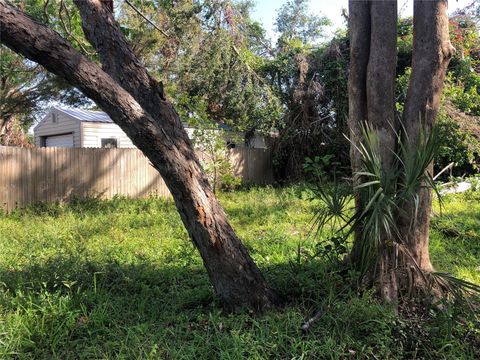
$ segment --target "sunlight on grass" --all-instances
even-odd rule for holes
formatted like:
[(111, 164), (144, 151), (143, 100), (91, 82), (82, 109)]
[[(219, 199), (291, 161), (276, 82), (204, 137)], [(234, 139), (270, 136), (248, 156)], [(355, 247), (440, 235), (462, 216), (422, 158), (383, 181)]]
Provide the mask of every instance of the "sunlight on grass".
[[(393, 310), (377, 301), (371, 292), (357, 291), (349, 274), (329, 272), (326, 260), (312, 256), (318, 240), (307, 236), (316, 203), (307, 200), (306, 189), (301, 186), (280, 189), (258, 188), (219, 195), (235, 229), (268, 279), (286, 300), (284, 307), (260, 316), (248, 314), (223, 315), (197, 252), (193, 247), (172, 202), (164, 199), (131, 200), (125, 199), (77, 201), (69, 205), (39, 206), (0, 217), (0, 358), (25, 359), (191, 359), (327, 358), (332, 359), (376, 357), (394, 359), (418, 357), (431, 358), (475, 358), (480, 355), (474, 343), (479, 340), (478, 330), (468, 321), (450, 326), (443, 313), (434, 314), (430, 321), (417, 326), (410, 320), (395, 317)], [(438, 269), (479, 283), (480, 233), (480, 204), (460, 196), (447, 198), (446, 209), (433, 218), (431, 247), (433, 262)], [(302, 333), (301, 326), (305, 319), (318, 311), (323, 315), (307, 334)]]
[(480, 199), (478, 194), (467, 193), (454, 196), (450, 195), (445, 198), (445, 206), (441, 211), (437, 201), (434, 205), (435, 216), (432, 220), (431, 242), (430, 246), (432, 261), (437, 270), (442, 271), (447, 271), (463, 279), (480, 284)]

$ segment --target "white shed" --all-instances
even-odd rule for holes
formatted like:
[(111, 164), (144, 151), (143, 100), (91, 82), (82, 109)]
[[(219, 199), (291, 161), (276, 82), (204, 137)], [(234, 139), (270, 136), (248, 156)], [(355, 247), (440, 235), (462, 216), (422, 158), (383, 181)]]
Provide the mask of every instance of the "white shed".
[(114, 123), (106, 113), (98, 111), (76, 110), (60, 108), (51, 108), (45, 117), (33, 128), (36, 147), (72, 147), (107, 148), (111, 147), (126, 148), (135, 148), (132, 142), (119, 126)]
[[(37, 147), (71, 147), (94, 148), (137, 148), (123, 131), (106, 113), (99, 111), (91, 111), (74, 109), (58, 108), (55, 107), (50, 109), (45, 116), (33, 129), (34, 133), (35, 143)], [(242, 147), (246, 146), (243, 141), (244, 134), (232, 131), (227, 127), (218, 127), (226, 130), (228, 134), (225, 140), (228, 146), (235, 146)], [(255, 148), (267, 148), (266, 140), (261, 136), (256, 135), (249, 142), (248, 146)], [(195, 128), (184, 125), (189, 137), (192, 138), (194, 133)], [(213, 129), (214, 132), (219, 130)]]

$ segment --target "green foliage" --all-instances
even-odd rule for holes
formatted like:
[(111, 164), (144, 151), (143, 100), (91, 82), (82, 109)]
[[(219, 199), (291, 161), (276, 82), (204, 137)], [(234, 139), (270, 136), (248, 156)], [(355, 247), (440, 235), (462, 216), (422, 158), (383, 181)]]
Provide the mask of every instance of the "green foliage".
[(193, 141), (195, 148), (202, 152), (202, 156), (201, 160), (203, 168), (215, 193), (218, 189), (229, 190), (233, 190), (237, 188), (241, 185), (241, 177), (235, 176), (233, 172), (233, 167), (229, 159), (229, 154), (228, 143), (237, 143), (243, 140), (238, 138), (234, 133), (215, 128), (211, 122), (209, 126), (204, 124), (196, 127), (193, 133)]
[[(461, 87), (453, 85), (454, 76), (450, 72), (449, 79), (446, 84), (442, 98), (442, 104), (436, 119), (439, 129), (438, 133), (440, 145), (439, 152), (435, 160), (435, 172), (438, 172), (451, 163), (455, 164), (453, 168), (453, 174), (458, 176), (466, 174), (472, 174), (477, 171), (480, 160), (480, 120), (474, 116), (467, 116), (460, 112), (475, 113), (478, 106), (480, 106), (480, 98), (477, 92), (477, 86), (471, 87), (470, 92), (475, 95), (471, 96)], [(396, 105), (398, 113), (402, 113), (406, 96), (409, 78), (411, 74), (411, 68), (406, 68), (403, 75), (398, 76), (396, 83)]]
[(461, 12), (450, 19), (450, 37), (453, 45), (456, 49), (456, 53), (449, 65), (449, 69), (447, 77), (447, 85), (445, 88), (445, 98), (449, 99), (459, 110), (465, 113), (473, 115), (480, 116), (480, 38), (478, 24), (475, 23), (473, 16)]
[(348, 163), (348, 143), (342, 134), (347, 132), (346, 120), (347, 116), (347, 97), (348, 37), (344, 34), (340, 34), (328, 43), (315, 49), (311, 44), (303, 43), (298, 39), (282, 41), (278, 48), (276, 57), (265, 63), (263, 70), (284, 105), (285, 111), (282, 121), (279, 125), (279, 136), (275, 148), (275, 158), (278, 178), (290, 180), (302, 179), (303, 173), (301, 166), (306, 157), (322, 156), (331, 153), (337, 154), (337, 159), (344, 164)]
[(410, 16), (410, 18), (403, 18), (399, 19), (397, 26), (397, 46), (398, 50), (397, 57), (397, 75), (402, 76), (405, 72), (407, 68), (411, 68), (412, 51), (413, 37), (413, 20)]
[(334, 236), (319, 242), (316, 246), (317, 250), (314, 256), (318, 256), (328, 262), (332, 263), (336, 266), (338, 266), (340, 261), (342, 261), (349, 253), (349, 246), (347, 237), (338, 236)]
[(461, 85), (449, 85), (445, 87), (445, 91), (444, 96), (452, 101), (453, 104), (461, 111), (465, 113), (480, 116), (480, 75), (475, 75), (471, 77), (477, 84), (473, 85), (466, 91), (465, 86)]
[(459, 176), (473, 173), (479, 169), (480, 159), (480, 140), (472, 132), (467, 129), (462, 128), (460, 124), (447, 115), (445, 109), (441, 109), (437, 118), (437, 123), (439, 127), (440, 148), (439, 153), (435, 160), (435, 168), (436, 172), (440, 171), (452, 162), (454, 163), (453, 171), (453, 175)]
[(278, 11), (277, 18), (275, 23), (277, 32), (280, 34), (280, 41), (299, 39), (303, 44), (314, 43), (323, 35), (323, 27), (330, 24), (329, 20), (325, 17), (311, 15), (308, 8), (309, 0), (290, 0), (285, 2)]
[[(2, 121), (12, 122), (14, 118), (25, 132), (42, 115), (44, 114), (50, 103), (54, 101), (76, 106), (92, 105), (90, 101), (77, 90), (62, 80), (47, 72), (40, 66), (18, 55), (4, 46), (0, 44), (0, 75), (1, 79), (0, 94), (0, 125)], [(71, 41), (74, 47), (89, 56), (93, 57), (92, 48), (84, 38), (79, 13), (72, 1), (14, 0), (13, 3), (39, 21), (45, 23)], [(14, 134), (7, 134), (10, 139)]]
[[(338, 163), (332, 162), (333, 155), (326, 155), (322, 157), (306, 158), (303, 167), (308, 179), (307, 185), (312, 194), (310, 199), (321, 200), (315, 212), (312, 227), (315, 231), (316, 237), (327, 225), (331, 228), (331, 233), (329, 239), (337, 239), (342, 236), (337, 236), (338, 226), (346, 223), (351, 215), (349, 205), (352, 199), (351, 187), (346, 183), (337, 180), (337, 171), (336, 167)], [(331, 182), (328, 174), (332, 174)], [(338, 244), (334, 241), (335, 248)], [(329, 172), (326, 171), (330, 167)], [(322, 249), (327, 250), (323, 246)]]
[[(405, 240), (398, 226), (398, 217), (403, 216), (411, 222), (412, 227), (415, 223), (419, 205), (418, 192), (422, 187), (437, 190), (431, 174), (428, 169), (439, 150), (439, 127), (434, 125), (428, 134), (420, 128), (416, 139), (411, 139), (404, 133), (397, 138), (398, 150), (389, 168), (385, 168), (382, 161), (385, 149), (381, 147), (379, 134), (365, 124), (362, 141), (357, 148), (361, 156), (362, 163), (360, 171), (355, 174), (356, 180), (355, 190), (359, 193), (360, 202), (365, 205), (357, 210), (350, 221), (351, 225), (351, 231), (360, 231), (361, 240), (359, 242), (359, 268), (363, 274), (374, 268), (377, 263), (380, 249), (387, 241), (397, 245), (402, 251)], [(405, 205), (413, 207), (407, 212)]]
[(247, 131), (256, 130), (262, 132), (267, 132), (273, 129), (280, 115), (280, 104), (269, 88), (256, 73), (257, 59), (250, 50), (243, 48), (238, 50), (234, 40), (228, 31), (219, 28), (213, 33), (206, 35), (196, 56), (183, 65), (179, 72), (181, 81), (178, 85), (179, 89), (187, 95), (190, 101), (182, 103), (190, 114), (197, 112), (197, 101), (200, 100), (206, 104), (205, 110), (209, 118), (217, 122), (229, 125), (240, 131)]
[[(267, 133), (274, 129), (282, 111), (280, 103), (266, 82), (257, 72), (265, 58), (259, 55), (260, 49), (259, 43), (265, 42), (265, 32), (258, 23), (252, 21), (249, 14), (253, 4), (247, 1), (226, 1), (206, 0), (193, 2), (188, 0), (174, 1), (154, 1), (130, 0), (157, 28), (143, 19), (125, 1), (115, 5), (115, 16), (135, 53), (159, 81), (165, 82), (165, 90), (175, 104), (184, 121), (188, 122), (190, 118), (205, 115), (218, 123), (227, 124), (240, 131), (255, 131)], [(37, 20), (46, 24), (66, 38), (80, 51), (89, 58), (98, 60), (96, 53), (83, 34), (79, 12), (71, 0), (46, 1), (40, 0), (15, 0), (16, 4)], [(67, 92), (58, 87), (45, 90), (46, 100), (58, 100), (61, 91), (62, 101), (76, 105), (73, 95), (79, 94), (73, 91)], [(46, 105), (39, 100), (34, 102), (37, 108), (24, 107), (30, 125), (33, 114)], [(40, 75), (36, 77), (29, 73), (30, 78), (19, 83), (36, 85), (40, 83)], [(14, 114), (20, 114), (23, 108), (19, 105)], [(35, 64), (24, 63), (23, 66), (35, 67)], [(38, 68), (39, 72), (44, 75), (43, 70)]]
[[(328, 271), (327, 260), (324, 256), (312, 257), (318, 249), (316, 240), (308, 237), (308, 223), (317, 203), (304, 199), (310, 190), (302, 186), (282, 189), (259, 188), (219, 195), (233, 225), (268, 279), (288, 301), (283, 308), (258, 316), (247, 313), (228, 315), (222, 314), (197, 251), (192, 246), (172, 201), (154, 197), (142, 200), (117, 198), (107, 201), (96, 199), (77, 199), (71, 204), (41, 205), (0, 217), (0, 357), (7, 359), (126, 359), (289, 358), (363, 359), (376, 357), (388, 359), (439, 358), (478, 359), (479, 326), (462, 307), (450, 306), (448, 310), (396, 316), (390, 307), (380, 304), (370, 292), (359, 291), (350, 278)], [(445, 208), (438, 218), (442, 223), (445, 216), (451, 219), (449, 227), (456, 227), (465, 237), (447, 236), (434, 225), (431, 242), (433, 260), (437, 269), (480, 283), (478, 271), (479, 243), (469, 232), (480, 233), (480, 202), (458, 195), (446, 197)], [(300, 329), (305, 321), (318, 311), (319, 317), (306, 334)], [(299, 247), (301, 265), (293, 268), (291, 264), (297, 257)]]
[[(347, 85), (349, 46), (348, 34), (340, 31), (330, 41), (322, 43), (323, 31), (328, 22), (324, 17), (309, 14), (307, 0), (286, 1), (279, 9), (276, 23), (279, 41), (273, 47), (260, 23), (252, 20), (250, 14), (253, 5), (251, 1), (182, 0), (173, 2), (132, 0), (133, 4), (162, 31), (159, 31), (143, 19), (124, 2), (118, 2), (115, 15), (134, 51), (157, 79), (164, 82), (166, 90), (185, 122), (207, 119), (247, 132), (278, 133), (275, 155), (276, 173), (280, 179), (301, 179), (303, 158), (335, 153), (342, 164), (348, 164), (348, 145), (343, 136), (347, 131), (346, 120), (348, 113)], [(458, 51), (449, 65), (449, 80), (445, 90), (446, 97), (460, 110), (473, 115), (479, 112), (479, 53), (478, 19), (472, 9), (453, 16), (450, 25), (451, 38)], [(78, 12), (72, 1), (18, 0), (14, 1), (36, 19), (44, 22), (67, 38), (81, 51), (92, 59), (96, 59), (95, 53), (84, 37)], [(398, 75), (397, 108), (402, 111), (411, 61), (412, 37), (412, 19), (401, 19), (398, 24)], [(466, 159), (463, 163), (471, 163), (471, 151)], [(30, 118), (35, 111), (26, 106)], [(49, 94), (59, 94), (54, 88)]]
[(32, 125), (39, 113), (42, 114), (49, 101), (55, 100), (71, 104), (83, 105), (88, 102), (77, 90), (69, 86), (64, 82), (52, 75), (45, 72), (40, 66), (25, 59), (4, 46), (0, 44), (0, 75), (2, 84), (0, 87), (0, 125), (2, 121), (11, 122), (16, 119), (17, 123), (26, 131)]
[(220, 124), (226, 124), (239, 131), (254, 131), (266, 133), (274, 129), (281, 113), (280, 103), (264, 80), (257, 72), (265, 59), (258, 55), (259, 43), (266, 42), (263, 29), (250, 19), (251, 2), (214, 1), (208, 0), (197, 2), (183, 0), (175, 2), (156, 2), (134, 1), (136, 6), (163, 31), (162, 33), (147, 23), (126, 4), (122, 4), (122, 12), (119, 20), (125, 33), (134, 46), (134, 50), (146, 64), (150, 71), (166, 84), (166, 92), (171, 97), (184, 121), (188, 122), (193, 118), (205, 118)]
[(23, 10), (38, 21), (46, 24), (51, 28), (59, 33), (70, 41), (74, 47), (85, 55), (91, 58), (95, 58), (95, 54), (92, 45), (88, 42), (83, 33), (80, 14), (72, 0), (59, 0), (55, 1), (35, 0), (14, 0), (13, 2)]
[[(443, 93), (441, 110), (438, 116), (438, 121), (440, 129), (439, 133), (441, 145), (438, 158), (435, 163), (435, 170), (439, 171), (452, 162), (456, 163), (453, 169), (455, 175), (471, 174), (478, 170), (478, 165), (480, 150), (480, 143), (478, 118), (474, 117), (467, 118), (459, 112), (479, 117), (480, 113), (480, 77), (479, 73), (480, 65), (480, 40), (478, 29), (472, 9), (465, 9), (454, 14), (450, 20), (450, 36), (452, 43), (457, 50), (449, 65), (445, 87)], [(413, 33), (412, 18), (399, 20), (398, 27), (398, 58), (396, 90), (396, 106), (399, 113), (403, 112), (411, 69), (411, 60)]]
[[(348, 207), (352, 196), (346, 191), (342, 192), (338, 190), (340, 186), (334, 178), (333, 187), (334, 191), (330, 192), (323, 190), (326, 186), (324, 179), (320, 176), (317, 182), (317, 189), (323, 189), (315, 194), (328, 206), (323, 210), (318, 211), (317, 216), (318, 220), (315, 224), (318, 228), (317, 232), (322, 232), (326, 224), (331, 222), (342, 225), (335, 235), (346, 239), (355, 231), (362, 237), (356, 244), (358, 248), (358, 263), (354, 264), (362, 275), (375, 268), (380, 254), (379, 252), (386, 242), (396, 243), (400, 248), (406, 243), (398, 227), (398, 216), (409, 218), (413, 226), (418, 208), (418, 191), (421, 187), (436, 188), (432, 176), (427, 170), (429, 166), (438, 152), (439, 146), (438, 126), (433, 126), (428, 136), (421, 129), (416, 139), (409, 139), (407, 135), (403, 134), (403, 140), (397, 135), (398, 153), (392, 154), (394, 158), (387, 169), (384, 164), (385, 149), (381, 147), (381, 139), (379, 134), (366, 123), (362, 129), (362, 141), (358, 144), (353, 144), (361, 156), (361, 169), (354, 174), (354, 191), (358, 194), (359, 202), (363, 205), (350, 212)], [(410, 213), (405, 213), (405, 204), (412, 204), (413, 208)]]
[(411, 67), (404, 68), (404, 73), (398, 76), (395, 83), (396, 109), (400, 115), (403, 113), (405, 101), (407, 96), (408, 85), (411, 74)]

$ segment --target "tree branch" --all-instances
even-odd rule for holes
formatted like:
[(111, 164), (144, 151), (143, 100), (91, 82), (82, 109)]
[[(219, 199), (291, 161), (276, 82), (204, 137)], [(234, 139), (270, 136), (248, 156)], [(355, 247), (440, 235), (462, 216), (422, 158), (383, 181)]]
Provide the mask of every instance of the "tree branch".
[(160, 28), (143, 14), (139, 9), (132, 4), (129, 0), (125, 0), (125, 3), (128, 5), (139, 15), (151, 25), (163, 35), (168, 38), (170, 35), (166, 33), (163, 29)]
[[(64, 2), (64, 0), (61, 0), (60, 3), (59, 11), (58, 13), (60, 22), (65, 32), (69, 37), (75, 41), (84, 53), (85, 54), (89, 56), (93, 56), (95, 54), (91, 52), (90, 52), (86, 49), (78, 38), (72, 33), (71, 28), (70, 15), (68, 10)], [(62, 14), (62, 10), (66, 10), (65, 11), (69, 20), (69, 26), (67, 29), (67, 25), (64, 21)]]

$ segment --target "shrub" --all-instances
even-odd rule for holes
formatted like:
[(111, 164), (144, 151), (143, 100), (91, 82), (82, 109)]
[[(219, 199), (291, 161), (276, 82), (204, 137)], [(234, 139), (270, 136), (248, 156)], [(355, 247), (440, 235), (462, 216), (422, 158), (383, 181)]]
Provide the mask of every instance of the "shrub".
[[(439, 153), (435, 161), (435, 172), (440, 171), (449, 164), (453, 162), (454, 166), (452, 175), (457, 176), (461, 176), (465, 174), (472, 174), (478, 170), (480, 165), (480, 140), (475, 134), (473, 127), (476, 125), (471, 122), (475, 119), (462, 119), (462, 115), (458, 114), (450, 107), (447, 105), (443, 107), (438, 116), (437, 122), (439, 127), (440, 145)], [(463, 123), (470, 122), (468, 127)]]
[(203, 155), (201, 159), (202, 165), (212, 187), (215, 193), (220, 188), (226, 190), (233, 190), (241, 185), (241, 178), (233, 174), (233, 167), (229, 159), (229, 151), (227, 147), (227, 143), (234, 141), (231, 134), (213, 127), (209, 127), (204, 125), (196, 129), (193, 134), (193, 140), (195, 147), (201, 151)]

